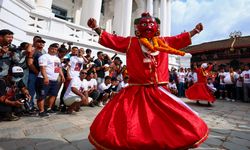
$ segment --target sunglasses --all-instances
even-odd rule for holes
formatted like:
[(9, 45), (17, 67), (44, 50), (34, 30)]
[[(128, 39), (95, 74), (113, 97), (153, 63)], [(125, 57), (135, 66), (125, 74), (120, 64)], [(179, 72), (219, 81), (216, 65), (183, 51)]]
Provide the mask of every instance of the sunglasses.
[(87, 74), (87, 72), (80, 72), (80, 74)]
[(24, 75), (24, 73), (13, 73), (12, 76), (16, 78), (22, 78)]

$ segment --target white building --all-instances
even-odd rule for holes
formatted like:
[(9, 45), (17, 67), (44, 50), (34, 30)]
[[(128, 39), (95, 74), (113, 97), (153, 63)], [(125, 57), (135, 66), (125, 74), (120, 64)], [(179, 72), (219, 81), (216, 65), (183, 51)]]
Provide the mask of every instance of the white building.
[[(154, 16), (160, 18), (161, 22), (160, 31), (161, 29), (161, 35), (165, 36), (170, 35), (171, 23), (171, 0), (0, 0), (0, 29), (7, 28), (14, 32), (14, 44), (19, 45), (19, 43), (24, 41), (32, 42), (33, 36), (38, 35), (42, 37), (46, 40), (46, 47), (51, 43), (56, 42), (61, 43), (71, 41), (78, 47), (89, 48), (93, 50), (94, 57), (97, 51), (101, 50), (112, 56), (114, 51), (103, 47), (97, 43), (98, 39), (98, 35), (86, 26), (87, 20), (91, 17), (96, 19), (98, 24), (107, 31), (111, 33), (115, 31), (115, 34), (125, 36), (134, 35), (133, 30), (134, 32), (133, 21), (134, 19), (140, 17), (141, 13), (147, 11)], [(179, 62), (182, 60), (175, 56), (170, 55), (169, 62), (170, 66), (178, 67), (182, 64), (187, 64), (186, 61), (191, 59), (189, 54), (184, 63)], [(119, 55), (125, 63), (125, 55), (119, 53)]]

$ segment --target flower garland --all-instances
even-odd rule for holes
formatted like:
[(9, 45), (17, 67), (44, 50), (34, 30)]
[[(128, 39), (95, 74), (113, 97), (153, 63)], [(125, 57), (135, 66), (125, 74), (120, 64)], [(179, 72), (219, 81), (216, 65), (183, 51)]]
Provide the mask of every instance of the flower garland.
[(152, 39), (153, 43), (153, 45), (149, 42), (147, 38), (140, 38), (140, 42), (146, 47), (147, 47), (149, 51), (154, 52), (158, 51), (170, 53), (168, 54), (174, 54), (184, 56), (185, 54), (185, 52), (178, 50), (175, 49), (171, 47), (164, 43), (161, 39), (157, 37), (153, 37)]
[(201, 68), (201, 69), (203, 76), (208, 76), (209, 75), (206, 71), (205, 69)]

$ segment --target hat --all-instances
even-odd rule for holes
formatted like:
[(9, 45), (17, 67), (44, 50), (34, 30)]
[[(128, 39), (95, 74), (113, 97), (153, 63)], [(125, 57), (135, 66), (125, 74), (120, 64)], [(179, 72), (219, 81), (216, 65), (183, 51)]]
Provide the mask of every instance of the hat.
[(49, 46), (51, 49), (51, 47), (55, 48), (59, 48), (59, 44), (58, 43), (54, 43)]
[(203, 68), (207, 68), (208, 67), (207, 63), (202, 63), (201, 67)]
[(41, 38), (39, 39), (37, 39), (36, 42), (40, 42), (45, 43), (47, 42), (45, 41)]
[(23, 73), (23, 69), (22, 68), (18, 66), (14, 66), (13, 68), (12, 66), (12, 73)]

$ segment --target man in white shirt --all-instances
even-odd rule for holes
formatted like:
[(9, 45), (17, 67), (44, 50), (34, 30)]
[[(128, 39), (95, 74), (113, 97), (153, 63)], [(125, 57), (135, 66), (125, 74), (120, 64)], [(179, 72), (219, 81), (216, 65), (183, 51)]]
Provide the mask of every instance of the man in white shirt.
[(227, 101), (231, 101), (234, 102), (235, 100), (235, 89), (236, 77), (237, 73), (235, 72), (234, 71), (233, 67), (230, 67), (229, 70), (229, 72), (225, 72), (225, 76), (224, 80), (227, 93), (227, 97), (225, 98)]
[(219, 75), (218, 75), (220, 80), (219, 87), (220, 99), (223, 99), (223, 95), (225, 97), (227, 97), (227, 92), (225, 87), (225, 83), (224, 79), (226, 74), (223, 67), (222, 69), (221, 67), (220, 71)]
[(82, 70), (84, 62), (84, 59), (81, 57), (80, 56), (78, 51), (79, 51), (77, 47), (72, 47), (70, 60), (69, 62), (69, 66), (67, 72), (68, 70), (68, 77), (70, 80), (74, 78), (74, 77), (78, 77), (81, 70)]
[(250, 98), (249, 93), (250, 95), (250, 76), (249, 63), (247, 66), (246, 64), (244, 68), (246, 69), (241, 73), (241, 77), (243, 78), (243, 84), (244, 98), (244, 102), (250, 102)]
[(94, 79), (94, 75), (93, 72), (89, 71), (88, 70), (86, 80), (86, 84), (87, 88), (88, 96), (92, 98), (94, 102), (97, 102), (98, 96), (99, 98), (100, 93), (97, 89), (97, 81), (98, 80)]
[(179, 82), (178, 87), (178, 96), (181, 97), (185, 97), (185, 90), (184, 86), (186, 73), (185, 73), (183, 68), (181, 66), (180, 70), (177, 75), (178, 77), (178, 84)]
[(87, 75), (87, 71), (85, 70), (81, 70), (80, 75), (80, 76), (73, 78), (70, 83), (65, 93), (64, 98), (64, 103), (67, 107), (68, 106), (67, 112), (70, 114), (74, 111), (78, 111), (80, 109), (80, 105), (84, 105), (86, 106), (90, 104), (88, 97), (87, 89), (88, 90), (87, 84), (85, 79)]
[(111, 77), (109, 76), (107, 76), (104, 78), (104, 82), (103, 82), (99, 85), (98, 89), (100, 93), (100, 97), (99, 101), (98, 106), (102, 107), (103, 106), (103, 102), (104, 104), (109, 98), (111, 94)]
[[(48, 113), (54, 113), (51, 109), (54, 104), (56, 98), (58, 93), (59, 88), (58, 87), (58, 80), (59, 74), (61, 77), (61, 81), (64, 82), (65, 80), (64, 76), (62, 72), (60, 59), (57, 57), (58, 49), (59, 45), (56, 43), (54, 43), (49, 46), (48, 50), (48, 54), (43, 54), (43, 55), (39, 57), (38, 62), (39, 62), (40, 70), (36, 83), (36, 84), (37, 104), (39, 109), (39, 116), (41, 117), (48, 116)], [(44, 100), (45, 100), (47, 96), (49, 96), (49, 100), (47, 112), (44, 111)]]

